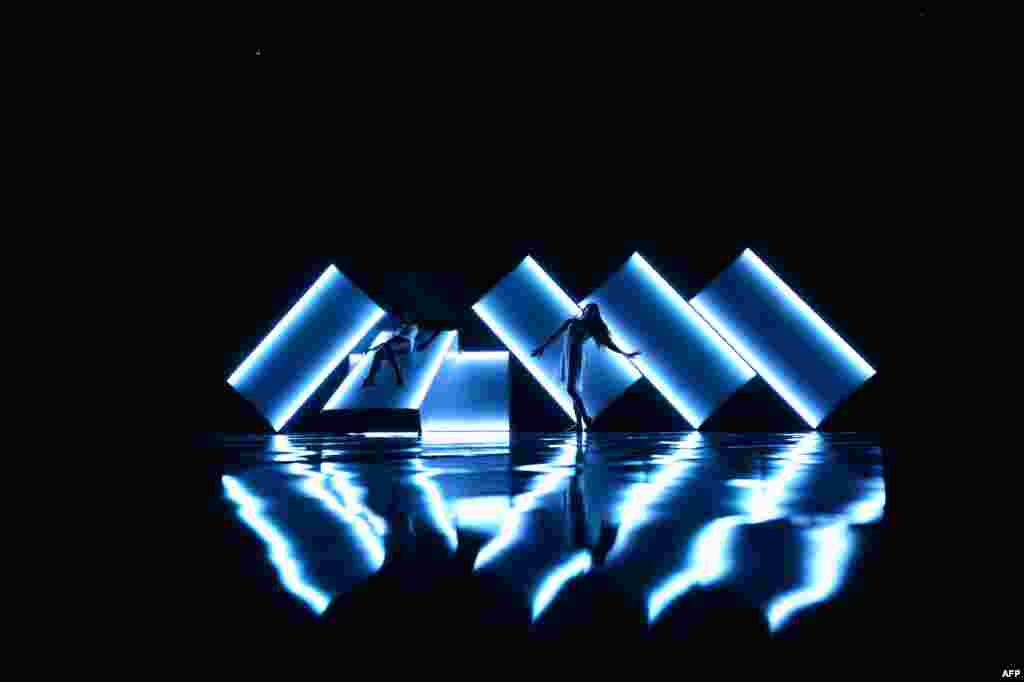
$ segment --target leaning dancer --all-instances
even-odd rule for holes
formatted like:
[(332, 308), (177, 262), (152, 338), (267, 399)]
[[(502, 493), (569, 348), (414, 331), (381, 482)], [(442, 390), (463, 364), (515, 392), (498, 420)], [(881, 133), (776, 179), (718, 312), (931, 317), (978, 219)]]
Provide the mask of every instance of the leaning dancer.
[(611, 337), (607, 326), (600, 314), (597, 303), (590, 303), (584, 309), (581, 315), (567, 320), (540, 346), (531, 353), (533, 357), (540, 357), (547, 347), (567, 330), (563, 345), (561, 365), (561, 378), (573, 403), (576, 420), (576, 433), (582, 433), (584, 421), (588, 429), (592, 427), (592, 419), (587, 413), (581, 396), (584, 359), (584, 343), (591, 338), (599, 345), (629, 358), (637, 357), (641, 352), (626, 352), (616, 346)]

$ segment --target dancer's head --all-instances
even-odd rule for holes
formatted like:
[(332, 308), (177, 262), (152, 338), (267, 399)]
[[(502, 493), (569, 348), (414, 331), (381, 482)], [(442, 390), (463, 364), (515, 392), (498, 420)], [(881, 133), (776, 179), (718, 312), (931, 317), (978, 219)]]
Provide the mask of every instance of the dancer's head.
[(598, 305), (595, 303), (589, 303), (584, 308), (582, 318), (587, 324), (597, 343), (603, 346), (607, 347), (611, 345), (610, 333), (606, 323), (601, 315)]

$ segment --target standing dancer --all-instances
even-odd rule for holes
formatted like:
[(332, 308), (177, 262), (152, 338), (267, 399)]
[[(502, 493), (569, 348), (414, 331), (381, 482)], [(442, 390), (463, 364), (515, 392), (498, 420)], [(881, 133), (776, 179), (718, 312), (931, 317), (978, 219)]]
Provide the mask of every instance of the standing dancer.
[(584, 356), (584, 343), (591, 338), (599, 345), (629, 358), (637, 357), (641, 352), (626, 352), (616, 346), (611, 337), (607, 326), (600, 314), (597, 303), (590, 303), (584, 309), (581, 315), (567, 320), (540, 346), (531, 353), (533, 357), (541, 357), (547, 346), (568, 330), (564, 340), (561, 361), (561, 378), (573, 403), (575, 413), (577, 433), (582, 433), (584, 421), (589, 430), (592, 426), (592, 419), (587, 413), (581, 397)]

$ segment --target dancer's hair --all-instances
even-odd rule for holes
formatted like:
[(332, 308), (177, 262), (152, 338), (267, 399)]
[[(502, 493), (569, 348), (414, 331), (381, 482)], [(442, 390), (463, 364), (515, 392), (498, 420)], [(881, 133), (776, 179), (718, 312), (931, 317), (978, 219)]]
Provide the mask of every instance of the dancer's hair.
[(609, 347), (611, 343), (610, 332), (600, 312), (598, 304), (594, 303), (590, 303), (585, 306), (582, 314), (581, 319), (585, 321), (596, 342), (602, 346)]

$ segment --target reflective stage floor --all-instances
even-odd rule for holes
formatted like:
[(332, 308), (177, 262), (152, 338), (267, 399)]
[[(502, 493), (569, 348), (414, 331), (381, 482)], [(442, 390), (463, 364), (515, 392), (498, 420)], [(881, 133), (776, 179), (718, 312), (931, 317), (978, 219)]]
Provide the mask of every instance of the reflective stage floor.
[[(620, 591), (650, 632), (672, 618), (699, 625), (719, 605), (740, 610), (762, 626), (767, 640), (779, 640), (832, 603), (871, 601), (867, 558), (877, 555), (885, 502), (881, 449), (875, 438), (858, 434), (729, 434), (684, 432), (643, 434), (587, 433), (579, 441), (575, 434), (414, 434), (221, 436), (211, 445), (222, 457), (223, 522), (237, 562), (228, 562), (229, 580), (249, 587), (244, 599), (258, 602), (264, 590), (283, 619), (346, 620), (358, 611), (353, 600), (377, 573), (399, 576), (391, 585), (417, 581), (430, 593), (434, 579), (451, 586), (450, 575), (509, 592), (511, 607), (489, 606), (485, 620), (520, 619), (526, 632), (557, 634), (559, 628), (577, 627), (566, 613), (581, 613), (579, 603), (606, 586)], [(692, 603), (697, 617), (670, 614)], [(392, 619), (396, 603), (386, 603)]]

